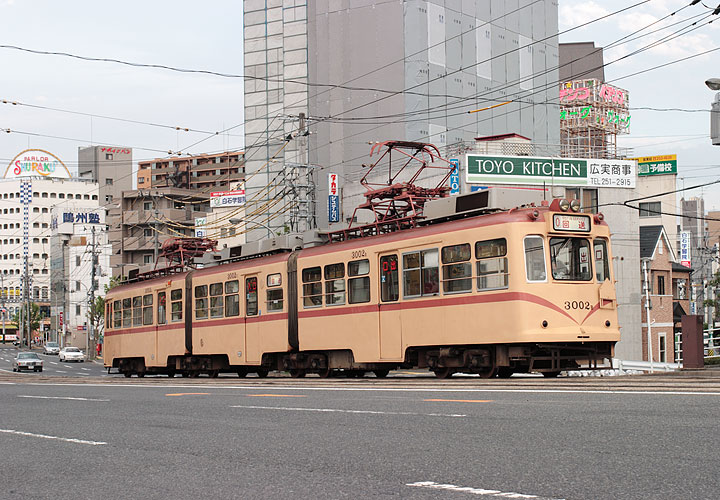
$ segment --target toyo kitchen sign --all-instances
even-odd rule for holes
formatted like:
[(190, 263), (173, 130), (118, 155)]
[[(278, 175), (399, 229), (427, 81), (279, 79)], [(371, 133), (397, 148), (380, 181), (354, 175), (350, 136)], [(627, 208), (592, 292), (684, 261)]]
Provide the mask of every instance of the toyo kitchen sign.
[(467, 161), (467, 183), (492, 184), (551, 185), (565, 186), (610, 187), (634, 188), (636, 180), (636, 167), (634, 161), (620, 160), (565, 158), (544, 158), (520, 156), (492, 156), (469, 154), (465, 157)]

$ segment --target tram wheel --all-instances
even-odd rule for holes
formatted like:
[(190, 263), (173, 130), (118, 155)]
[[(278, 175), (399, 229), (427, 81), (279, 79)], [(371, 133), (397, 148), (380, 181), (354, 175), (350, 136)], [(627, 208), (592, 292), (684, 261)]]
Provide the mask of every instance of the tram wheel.
[(173, 371), (169, 371), (167, 374), (168, 377), (170, 378), (174, 378), (175, 376), (175, 372)]
[(124, 377), (126, 378), (130, 378), (132, 376), (132, 372), (131, 372), (125, 371), (127, 372), (123, 372)]
[(189, 377), (189, 373), (187, 371), (183, 371), (182, 373), (182, 377), (184, 378), (188, 378)]
[(137, 375), (138, 378), (144, 378), (145, 374), (145, 372), (138, 372)]
[(237, 372), (236, 372), (239, 378), (244, 378), (246, 377), (248, 373), (247, 370), (243, 369), (238, 369)]
[(219, 374), (219, 370), (211, 370), (209, 373), (209, 377), (212, 378), (217, 378)]
[(545, 378), (557, 378), (560, 374), (562, 372), (558, 371), (555, 371), (551, 372), (544, 372), (542, 373)]
[(500, 378), (506, 379), (511, 377), (514, 372), (513, 368), (507, 367), (499, 367), (497, 371), (497, 376)]
[(446, 379), (452, 377), (453, 373), (454, 373), (451, 368), (440, 368), (433, 370), (436, 377), (436, 378), (441, 379)]
[(482, 378), (487, 378), (485, 379), (493, 378), (498, 372), (498, 368), (497, 370), (496, 366), (485, 371), (479, 372), (479, 377)]
[(256, 373), (259, 378), (266, 378), (268, 375), (269, 371), (267, 370), (257, 370)]
[(199, 372), (198, 370), (193, 370), (189, 372), (189, 377), (192, 378), (198, 378), (200, 373)]
[(388, 369), (380, 369), (378, 370), (374, 370), (373, 372), (377, 378), (386, 378), (388, 375), (390, 370)]
[(293, 378), (303, 378), (307, 375), (306, 374), (305, 370), (297, 369), (291, 369), (290, 371), (289, 369), (290, 376)]
[(332, 373), (332, 372), (329, 367), (324, 369), (320, 369), (317, 373), (320, 378), (327, 378), (331, 377)]

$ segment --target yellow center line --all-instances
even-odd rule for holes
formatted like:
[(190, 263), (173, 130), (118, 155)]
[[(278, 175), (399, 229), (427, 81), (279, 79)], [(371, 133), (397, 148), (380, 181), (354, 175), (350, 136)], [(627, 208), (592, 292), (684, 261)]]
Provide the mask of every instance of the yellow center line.
[(246, 394), (246, 396), (251, 397), (277, 397), (298, 398), (303, 398), (307, 396), (303, 395), (294, 395), (272, 394)]
[(166, 394), (166, 396), (173, 397), (189, 395), (208, 395), (211, 393), (169, 393), (171, 394)]
[(422, 401), (433, 402), (451, 402), (472, 403), (484, 403), (493, 402), (493, 400), (466, 400), (444, 399), (425, 399)]

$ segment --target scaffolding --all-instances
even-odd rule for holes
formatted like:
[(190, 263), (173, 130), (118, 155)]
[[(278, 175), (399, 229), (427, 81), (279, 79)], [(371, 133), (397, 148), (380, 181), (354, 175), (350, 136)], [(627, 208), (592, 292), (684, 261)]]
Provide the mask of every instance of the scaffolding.
[(560, 87), (560, 112), (561, 154), (565, 157), (588, 158), (606, 158), (611, 159), (622, 157), (617, 146), (617, 135), (630, 133), (629, 95), (628, 91), (602, 82), (596, 79), (584, 79), (562, 83)]

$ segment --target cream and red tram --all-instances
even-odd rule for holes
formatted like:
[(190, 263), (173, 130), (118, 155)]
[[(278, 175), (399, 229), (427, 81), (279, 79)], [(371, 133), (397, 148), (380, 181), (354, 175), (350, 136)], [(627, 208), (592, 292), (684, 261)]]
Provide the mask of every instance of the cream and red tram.
[(284, 370), (299, 378), (308, 373), (360, 376), (368, 371), (382, 377), (395, 368), (429, 368), (441, 379), (457, 372), (507, 376), (515, 372), (535, 371), (552, 377), (563, 370), (598, 367), (603, 360), (611, 358), (619, 337), (608, 228), (601, 215), (575, 213), (566, 200), (554, 200), (549, 206), (520, 208), (436, 223), (391, 233), (298, 249), (117, 286), (108, 293), (106, 303), (105, 365), (127, 375), (151, 373), (215, 376), (221, 372), (253, 373), (264, 376), (271, 370)]

